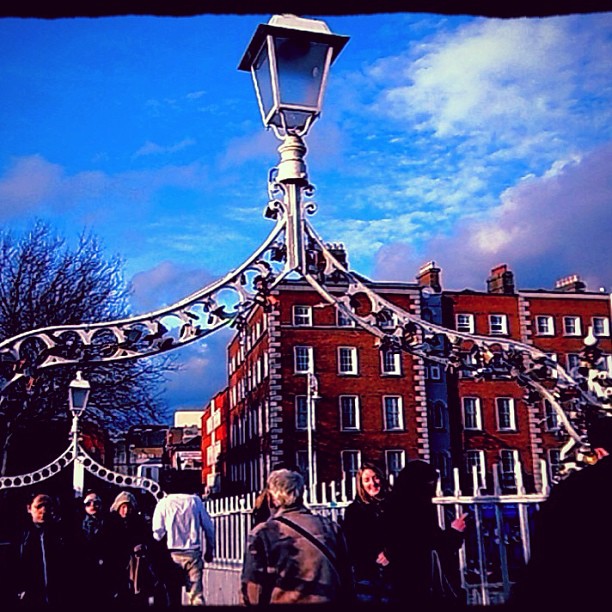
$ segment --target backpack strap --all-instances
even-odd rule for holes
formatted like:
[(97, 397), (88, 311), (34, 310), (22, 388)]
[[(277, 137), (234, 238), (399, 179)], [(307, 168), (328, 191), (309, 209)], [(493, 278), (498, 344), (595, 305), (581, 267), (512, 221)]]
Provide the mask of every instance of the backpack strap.
[(341, 577), (341, 574), (338, 569), (336, 557), (328, 547), (311, 533), (301, 526), (282, 515), (273, 517), (273, 519), (286, 525), (307, 539), (307, 540), (321, 551), (329, 561), (336, 573)]

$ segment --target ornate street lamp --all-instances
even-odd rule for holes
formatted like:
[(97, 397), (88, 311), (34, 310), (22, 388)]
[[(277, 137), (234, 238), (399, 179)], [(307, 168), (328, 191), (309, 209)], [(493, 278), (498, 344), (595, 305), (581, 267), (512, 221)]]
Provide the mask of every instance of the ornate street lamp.
[(287, 14), (273, 16), (268, 23), (259, 25), (239, 65), (239, 69), (251, 72), (264, 125), (269, 128), (282, 140), (288, 135), (302, 136), (306, 134), (311, 124), (319, 116), (330, 66), (347, 42), (349, 37), (332, 34), (326, 23), (320, 20), (306, 19)]
[(69, 386), (69, 409), (74, 419), (78, 419), (86, 409), (90, 392), (90, 385), (88, 381), (82, 378), (82, 374), (81, 371), (77, 371), (75, 378), (71, 382)]
[(294, 15), (274, 15), (268, 23), (259, 25), (239, 65), (239, 69), (251, 72), (264, 125), (272, 130), (279, 139), (283, 141), (279, 149), (281, 159), (271, 180), (270, 192), (283, 192), (283, 200), (280, 204), (284, 207), (287, 220), (286, 235), (288, 269), (306, 273), (306, 260), (303, 241), (304, 230), (302, 197), (302, 191), (310, 188), (304, 158), (307, 150), (302, 138), (308, 131), (312, 123), (320, 114), (330, 66), (347, 42), (349, 37), (333, 34), (324, 21), (301, 18)]
[(84, 486), (84, 468), (82, 459), (79, 453), (78, 428), (78, 420), (85, 410), (88, 402), (90, 391), (90, 385), (88, 381), (82, 378), (82, 371), (77, 371), (75, 378), (71, 382), (69, 386), (69, 408), (72, 415), (71, 440), (74, 455), (73, 468), (73, 489), (75, 498), (82, 497)]

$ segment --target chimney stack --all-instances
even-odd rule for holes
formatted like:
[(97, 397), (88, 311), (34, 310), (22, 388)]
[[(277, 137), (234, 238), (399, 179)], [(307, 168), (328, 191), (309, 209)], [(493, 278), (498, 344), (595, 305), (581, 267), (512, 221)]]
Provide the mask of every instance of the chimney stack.
[(563, 292), (572, 293), (580, 293), (586, 291), (586, 284), (580, 279), (578, 275), (574, 274), (569, 276), (564, 277), (556, 281), (555, 286), (555, 290)]
[(433, 260), (426, 263), (421, 266), (416, 277), (416, 278), (420, 287), (429, 287), (439, 293), (442, 289), (440, 279), (441, 268), (437, 267)]
[(515, 293), (514, 274), (509, 270), (507, 264), (501, 264), (491, 269), (491, 276), (487, 279), (487, 289), (488, 293), (497, 294), (505, 294), (509, 295)]
[(326, 246), (328, 250), (331, 254), (344, 268), (348, 270), (348, 259), (346, 249), (343, 243), (327, 243)]

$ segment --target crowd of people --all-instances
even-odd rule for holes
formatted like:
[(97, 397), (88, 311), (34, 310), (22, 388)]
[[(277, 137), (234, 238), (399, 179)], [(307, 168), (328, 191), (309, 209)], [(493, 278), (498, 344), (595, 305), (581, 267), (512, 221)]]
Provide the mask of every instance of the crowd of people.
[(86, 600), (94, 607), (119, 606), (128, 607), (187, 605), (203, 605), (202, 576), (204, 561), (212, 562), (214, 553), (214, 525), (200, 497), (193, 492), (171, 491), (157, 503), (150, 521), (140, 510), (136, 495), (124, 489), (118, 493), (106, 511), (102, 497), (95, 491), (88, 491), (82, 501), (82, 511), (76, 516), (60, 517), (56, 498), (44, 492), (34, 491), (26, 507), (28, 519), (22, 532), (15, 538), (10, 556), (12, 603), (26, 607), (56, 606), (60, 607), (79, 606)]
[[(304, 503), (305, 479), (296, 468), (279, 466), (271, 472), (254, 508), (241, 570), (240, 593), (242, 605), (293, 604), (393, 604), (417, 610), (465, 605), (455, 556), (463, 543), (467, 513), (458, 514), (445, 530), (439, 526), (434, 500), (439, 474), (428, 462), (412, 459), (400, 472), (391, 487), (383, 472), (375, 464), (365, 463), (357, 473), (355, 497), (338, 522), (310, 510)], [(130, 491), (120, 491), (106, 511), (102, 497), (95, 491), (88, 492), (82, 500), (82, 516), (67, 527), (59, 518), (54, 497), (37, 491), (27, 505), (28, 522), (15, 543), (12, 562), (14, 599), (28, 605), (73, 604), (87, 600), (100, 604), (157, 605), (181, 605), (183, 595), (189, 605), (206, 605), (203, 583), (204, 563), (214, 560), (214, 526), (199, 494), (171, 489), (157, 502), (150, 521), (139, 511), (137, 499)], [(509, 602), (519, 606), (535, 603), (595, 600), (605, 590), (607, 565), (586, 563), (607, 549), (609, 530), (605, 528), (612, 454), (612, 418), (597, 421), (590, 429), (590, 439), (599, 461), (555, 486), (539, 514), (531, 559)], [(586, 562), (573, 568), (574, 579), (558, 591), (548, 587), (563, 571), (569, 552), (570, 558)]]

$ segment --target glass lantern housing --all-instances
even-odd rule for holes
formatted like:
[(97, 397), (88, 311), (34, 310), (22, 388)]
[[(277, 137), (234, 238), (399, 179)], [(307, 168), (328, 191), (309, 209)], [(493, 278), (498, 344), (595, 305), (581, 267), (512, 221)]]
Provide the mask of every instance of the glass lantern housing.
[(87, 405), (90, 392), (90, 385), (88, 381), (83, 379), (80, 371), (78, 371), (74, 380), (72, 380), (69, 386), (69, 406), (71, 413), (78, 418), (84, 411)]
[(330, 66), (347, 42), (349, 37), (332, 34), (327, 25), (323, 21), (300, 18), (292, 15), (272, 16), (268, 24), (260, 24), (241, 61), (239, 69), (251, 72), (264, 125), (272, 128), (280, 138), (289, 134), (304, 135), (321, 111), (322, 101)]

